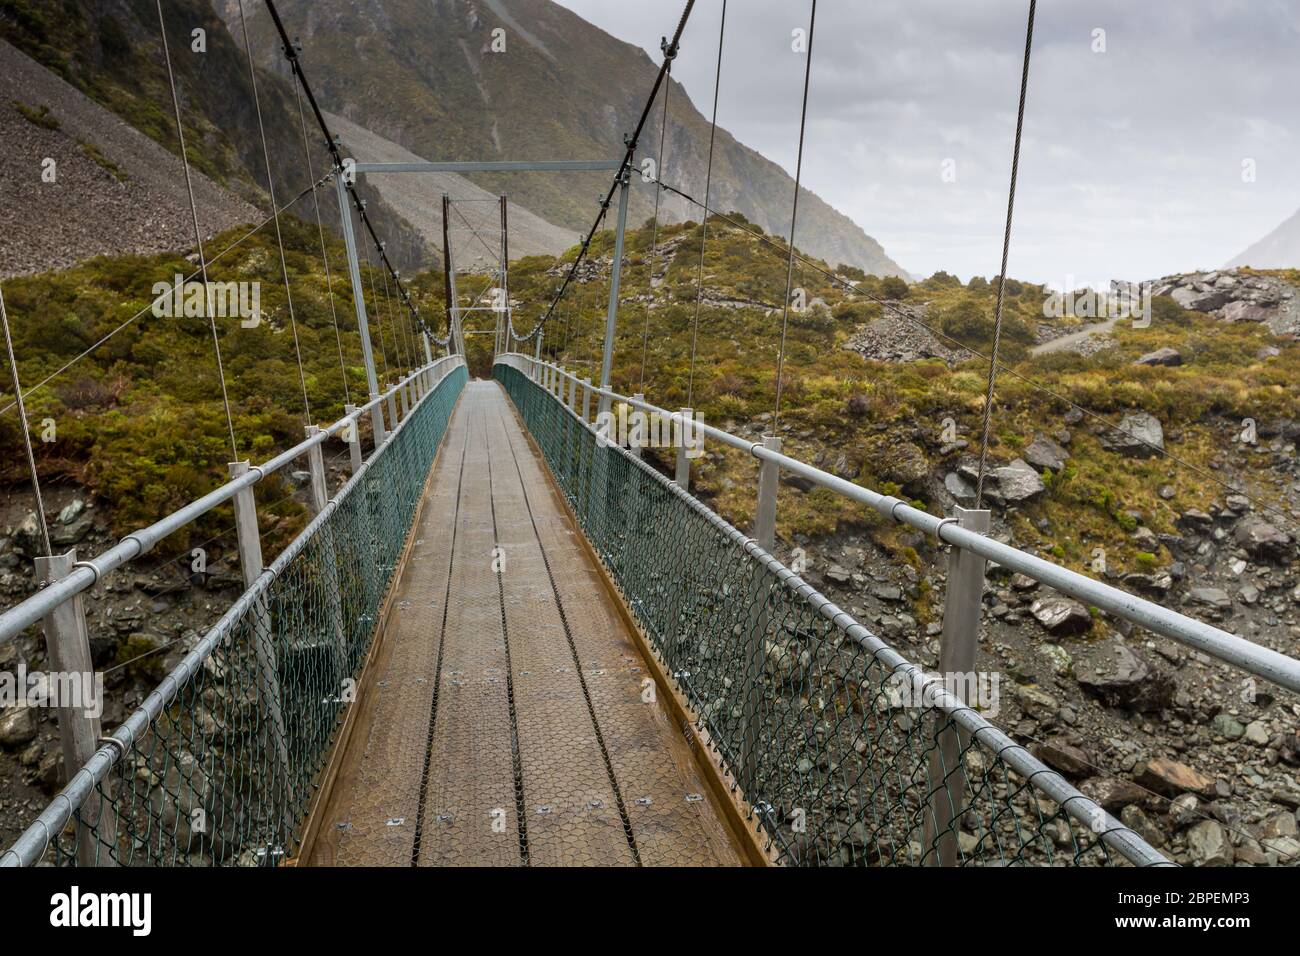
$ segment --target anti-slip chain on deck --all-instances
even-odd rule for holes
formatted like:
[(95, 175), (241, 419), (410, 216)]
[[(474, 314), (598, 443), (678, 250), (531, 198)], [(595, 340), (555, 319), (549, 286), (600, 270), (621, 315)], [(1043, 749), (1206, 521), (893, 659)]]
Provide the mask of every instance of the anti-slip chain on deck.
[(579, 546), (570, 520), (499, 386), (484, 381), (469, 385), (454, 418), (392, 603), (372, 687), (363, 682), (358, 717), (310, 862), (349, 865), (737, 865), (740, 861), (682, 737), (658, 701), (648, 671), (604, 583)]

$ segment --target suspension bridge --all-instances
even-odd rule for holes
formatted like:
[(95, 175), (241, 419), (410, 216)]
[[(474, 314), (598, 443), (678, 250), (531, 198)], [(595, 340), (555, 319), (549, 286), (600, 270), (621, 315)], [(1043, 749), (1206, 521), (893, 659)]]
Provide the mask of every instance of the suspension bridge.
[[(392, 386), (379, 386), (353, 215), (340, 217), (370, 395), (332, 424), (308, 427), (304, 441), (260, 464), (236, 459), (227, 483), (89, 559), (51, 551), (37, 562), (43, 589), (0, 615), (0, 643), (40, 625), (51, 661), (65, 671), (91, 670), (84, 595), (101, 580), (222, 505), (234, 506), (243, 592), (112, 734), (73, 707), (58, 712), (68, 782), (0, 856), (0, 866), (443, 865), (1170, 865), (1164, 854), (1014, 740), (953, 676), (974, 673), (985, 572), (991, 562), (1290, 691), (1300, 691), (1299, 661), (988, 537), (989, 513), (978, 506), (940, 518), (783, 454), (776, 434), (755, 442), (610, 386), (630, 177), (639, 142), (694, 5), (688, 2), (623, 157), (526, 162), (379, 164), (346, 159), (327, 126), (275, 4), (268, 2), (296, 83), (334, 159), (329, 174), (342, 210), (353, 210), (408, 315), (411, 370)], [(576, 169), (612, 172), (610, 190), (554, 300), (528, 332), (516, 330), (508, 292), (495, 305), (491, 377), (471, 380), (463, 343), (481, 295), (462, 305), (449, 241), (443, 244), (448, 326), (440, 338), (419, 315), (354, 187), (355, 175), (527, 170), (563, 175)], [(774, 555), (780, 476), (791, 474), (950, 547), (938, 673), (929, 673), (834, 604)], [(596, 383), (542, 356), (543, 333), (608, 212), (615, 212), (615, 240), (602, 363)], [(709, 449), (738, 449), (754, 458), (754, 527), (739, 530), (691, 493), (691, 462)], [(309, 471), (310, 524), (270, 563), (263, 562), (258, 486), (298, 461)], [(328, 440), (346, 443), (351, 475), (331, 495), (321, 450)], [(663, 470), (643, 454), (645, 433), (673, 434), (673, 467)], [(502, 199), (497, 285), (508, 291), (508, 220)], [(1031, 4), (1021, 102), (1028, 76)], [(610, 425), (631, 418), (630, 436)], [(442, 198), (445, 231), (453, 200)]]

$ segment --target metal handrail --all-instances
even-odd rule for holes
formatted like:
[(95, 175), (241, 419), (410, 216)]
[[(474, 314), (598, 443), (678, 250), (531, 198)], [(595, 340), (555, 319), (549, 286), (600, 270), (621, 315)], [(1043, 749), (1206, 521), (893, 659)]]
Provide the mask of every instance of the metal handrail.
[[(372, 466), (408, 425), (416, 409), (434, 394), (444, 375), (413, 405), (409, 414), (388, 431), (387, 436), (325, 506), (226, 611), (129, 716), (100, 745), (83, 766), (74, 770), (66, 785), (53, 798), (43, 811), (29, 824), (9, 848), (0, 852), (0, 868), (34, 866), (95, 788), (149, 728), (168, 703), (229, 635), (231, 629), (264, 594), (278, 575), (288, 567), (340, 505), (363, 480)], [(464, 362), (462, 355), (454, 354), (438, 360), (413, 373), (412, 377), (450, 361), (453, 367)], [(340, 420), (339, 424), (368, 409), (375, 401)], [(237, 480), (223, 487), (242, 486)], [(384, 400), (389, 392), (374, 401)], [(299, 448), (311, 445), (305, 441)]]
[[(611, 442), (610, 447), (629, 457), (632, 466), (642, 469), (775, 576), (782, 586), (813, 606), (819, 615), (831, 622), (894, 675), (904, 680), (916, 699), (944, 714), (974, 741), (1028, 781), (1031, 786), (1058, 804), (1067, 815), (1085, 825), (1106, 845), (1137, 866), (1167, 867), (1175, 865), (1141, 836), (1076, 787), (946, 687), (940, 674), (928, 673), (854, 619), (751, 538), (741, 533), (703, 502), (635, 456)], [(557, 368), (516, 352), (498, 356), (495, 361), (526, 374), (529, 366)], [(579, 410), (568, 406), (557, 394), (552, 396), (565, 412), (590, 431), (597, 431), (595, 424), (586, 421)], [(737, 448), (752, 444), (719, 431)], [(616, 400), (623, 397), (610, 391), (594, 388), (590, 391)], [(584, 381), (564, 375), (580, 387), (586, 387)], [(639, 401), (640, 408), (655, 408)], [(525, 359), (523, 366), (513, 360)]]
[(942, 542), (971, 552), (1111, 614), (1292, 691), (1300, 692), (1300, 661), (1100, 581), (958, 526), (954, 521), (929, 514), (898, 499), (852, 483), (757, 443), (644, 401), (592, 385), (553, 363), (541, 361), (520, 352), (498, 356), (497, 361), (525, 370), (543, 368), (600, 398), (617, 401), (689, 428), (691, 434), (711, 438), (736, 449), (747, 451), (761, 461), (773, 461), (778, 467), (871, 508), (882, 516), (926, 533)]
[(25, 629), (48, 615), (68, 600), (91, 588), (105, 575), (151, 550), (158, 542), (222, 504), (231, 500), (243, 489), (278, 471), (328, 438), (344, 430), (349, 422), (358, 423), (361, 415), (383, 403), (423, 375), (430, 373), (449, 363), (463, 362), (462, 355), (445, 356), (415, 370), (387, 391), (296, 445), (232, 480), (154, 523), (126, 535), (115, 545), (92, 559), (79, 562), (72, 573), (0, 614), (0, 645), (14, 639)]

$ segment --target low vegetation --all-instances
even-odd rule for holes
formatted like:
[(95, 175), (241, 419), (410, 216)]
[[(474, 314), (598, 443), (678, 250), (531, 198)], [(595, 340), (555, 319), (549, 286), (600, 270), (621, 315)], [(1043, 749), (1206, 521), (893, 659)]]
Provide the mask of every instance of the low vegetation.
[[(4, 289), (40, 472), (46, 482), (73, 481), (85, 486), (107, 506), (115, 533), (124, 533), (193, 500), (227, 479), (232, 454), (210, 324), (205, 318), (158, 318), (152, 311), (154, 285), (196, 272), (195, 260), (179, 255), (100, 257), (68, 270), (6, 280)], [(345, 376), (351, 398), (365, 400), (366, 384), (342, 244), (329, 246), (333, 291), (328, 287), (315, 227), (287, 217), (282, 221), (293, 306), (292, 323), (273, 230), (248, 235), (244, 226), (214, 237), (206, 246), (209, 257), (244, 239), (208, 270), (212, 282), (260, 282), (261, 317), (251, 329), (237, 317), (217, 319), (216, 328), (239, 457), (261, 461), (301, 440), (307, 419), (303, 395), (304, 381), (313, 424), (330, 423), (343, 414)], [(395, 301), (386, 298), (382, 277), (363, 270), (367, 285), (373, 347), (383, 382), (394, 379), (410, 358), (424, 359)], [(26, 465), (7, 364), (0, 378), (0, 443), (9, 450), (0, 473), (10, 483), (26, 480)], [(302, 523), (302, 509), (289, 499), (272, 508), (287, 535)], [(265, 506), (289, 493), (274, 487), (260, 496)], [(304, 375), (300, 380), (292, 324), (296, 322)], [(187, 534), (178, 534), (168, 547), (185, 548)], [(209, 523), (199, 523), (189, 533), (204, 534)], [(334, 312), (340, 319), (340, 337), (335, 337)], [(216, 513), (210, 524), (229, 518)]]
[[(1216, 470), (1246, 417), (1261, 422), (1300, 417), (1293, 385), (1300, 373), (1300, 348), (1256, 323), (1227, 323), (1180, 308), (1171, 298), (1156, 298), (1149, 328), (1133, 328), (1124, 320), (1112, 333), (1117, 345), (1088, 358), (1072, 352), (1031, 355), (1039, 325), (1081, 325), (1075, 317), (1044, 318), (1045, 288), (1009, 279), (1006, 298), (990, 457), (995, 464), (1008, 462), (1036, 437), (1069, 427), (1071, 458), (1061, 473), (1044, 472), (1047, 493), (1011, 517), (1018, 543), (1082, 568), (1099, 545), (1126, 571), (1146, 570), (1170, 557), (1137, 550), (1130, 533), (1139, 521), (1157, 532), (1170, 531), (1180, 510), (1208, 505), (1226, 493), (1210, 476), (1231, 477)], [(962, 352), (958, 344), (985, 354), (991, 345), (996, 284), (978, 276), (966, 284), (943, 272), (909, 286), (898, 279), (867, 277), (852, 268), (796, 264), (794, 286), (804, 290), (809, 309), (788, 314), (780, 421), (786, 452), (938, 513), (934, 484), (964, 456), (977, 454), (988, 364), (986, 358)], [(732, 430), (755, 424), (770, 431), (775, 402), (786, 266), (783, 242), (756, 238), (735, 213), (710, 220), (697, 337), (694, 333), (701, 226), (696, 222), (661, 227), (653, 257), (649, 225), (629, 234), (612, 384), (625, 393), (642, 391), (663, 407), (694, 406), (706, 421)], [(573, 287), (547, 326), (545, 352), (569, 366), (598, 377), (612, 239), (602, 234), (591, 251), (605, 269)], [(783, 485), (779, 532), (787, 541), (861, 524), (904, 559), (918, 542), (828, 491), (801, 492)], [(867, 360), (845, 346), (856, 329), (906, 306), (959, 357), (892, 363)], [(697, 489), (740, 527), (751, 521), (754, 462), (742, 453), (713, 452), (693, 474)], [(510, 278), (518, 326), (530, 329), (556, 291), (574, 251), (559, 261), (538, 257), (513, 264)], [(1162, 421), (1170, 458), (1130, 459), (1100, 447), (1101, 425), (1141, 408)], [(1179, 368), (1134, 365), (1136, 357), (1163, 347), (1176, 348), (1184, 360)], [(479, 374), (486, 372), (489, 337), (470, 338)], [(1263, 470), (1251, 491), (1267, 502), (1279, 497)], [(1074, 404), (1090, 413), (1076, 425), (1062, 422)], [(820, 270), (857, 284), (856, 293)], [(948, 431), (968, 445), (950, 449)]]
[[(1060, 473), (1043, 473), (1048, 492), (1010, 518), (1019, 543), (1080, 567), (1103, 545), (1124, 570), (1147, 570), (1169, 558), (1135, 546), (1130, 534), (1138, 521), (1157, 532), (1171, 530), (1180, 508), (1206, 507), (1224, 491), (1210, 479), (1244, 419), (1300, 418), (1292, 385), (1300, 372), (1300, 349), (1255, 323), (1223, 323), (1157, 298), (1149, 328), (1117, 327), (1115, 347), (1088, 358), (1069, 352), (1033, 356), (1028, 349), (1043, 319), (1043, 287), (1009, 280), (990, 456), (998, 464), (1019, 456), (1036, 435), (1057, 432), (1073, 404), (1098, 417), (1072, 425), (1071, 457)], [(231, 453), (209, 325), (203, 319), (156, 319), (149, 310), (153, 284), (195, 269), (185, 256), (100, 258), (67, 271), (10, 280), (4, 290), (27, 388), (54, 376), (28, 399), (32, 428), (53, 422), (57, 440), (36, 444), (45, 480), (81, 482), (106, 503), (119, 533), (158, 517), (224, 481)], [(978, 277), (964, 284), (943, 272), (914, 284), (868, 277), (850, 268), (796, 265), (795, 278), (809, 308), (788, 313), (780, 422), (786, 451), (881, 492), (895, 494), (937, 513), (936, 482), (964, 456), (977, 454), (988, 363), (978, 355), (962, 358), (958, 343), (983, 353), (990, 338), (996, 285)], [(735, 214), (710, 221), (695, 334), (701, 226), (695, 222), (660, 227), (655, 250), (649, 224), (629, 233), (613, 380), (620, 392), (642, 391), (664, 407), (693, 406), (709, 423), (757, 435), (772, 428), (786, 267), (781, 240), (759, 240)], [(291, 325), (272, 235), (260, 233), (246, 239), (213, 269), (214, 281), (260, 281), (264, 321), (251, 330), (224, 319), (217, 327), (239, 456), (261, 460), (301, 439), (305, 418)], [(334, 307), (340, 319), (343, 368), (315, 228), (286, 218), (285, 238), (307, 393), (315, 423), (341, 415), (344, 375), (353, 398), (366, 394), (360, 347), (340, 245), (331, 244)], [(545, 353), (598, 378), (612, 236), (600, 234), (591, 261), (547, 325)], [(828, 491), (782, 487), (779, 532), (786, 541), (863, 526), (903, 560), (917, 560), (921, 542)], [(872, 361), (845, 346), (861, 325), (894, 313), (901, 304), (959, 357), (896, 363)], [(745, 454), (714, 450), (693, 470), (694, 487), (740, 527), (751, 521), (754, 463)], [(530, 328), (548, 306), (576, 250), (559, 259), (532, 257), (513, 263), (510, 278), (517, 327)], [(1140, 408), (1161, 419), (1172, 458), (1128, 459), (1102, 448), (1097, 424)], [(407, 326), (392, 340), (398, 310), (375, 275), (371, 333), (382, 379), (392, 378), (414, 344)], [(417, 304), (441, 328), (442, 275), (428, 272), (413, 280)], [(1161, 347), (1177, 348), (1185, 364), (1170, 368), (1133, 365), (1135, 357)], [(278, 530), (287, 536), (302, 524), (301, 510), (282, 488)], [(489, 374), (491, 335), (469, 337), (471, 368)], [(13, 450), (21, 442), (13, 409), (0, 417), (0, 441)], [(3, 478), (23, 481), (22, 458), (11, 455)], [(245, 234), (235, 229), (208, 244), (219, 251)], [(489, 285), (491, 276), (463, 276), (463, 291)], [(1262, 471), (1254, 493), (1272, 501), (1269, 475)], [(492, 314), (478, 311), (468, 322), (485, 323)], [(853, 292), (821, 270), (857, 285)]]

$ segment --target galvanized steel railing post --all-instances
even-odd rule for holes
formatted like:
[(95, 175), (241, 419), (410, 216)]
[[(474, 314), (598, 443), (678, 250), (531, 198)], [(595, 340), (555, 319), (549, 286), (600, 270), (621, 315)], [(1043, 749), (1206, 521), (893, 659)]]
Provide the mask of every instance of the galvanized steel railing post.
[[(271, 745), (283, 783), (287, 787), (290, 768), (286, 728), (282, 711), (277, 649), (271, 630), (270, 616), (264, 594), (257, 598), (249, 613), (252, 629), (252, 638), (258, 670), (257, 681), (264, 708), (270, 719)], [(261, 575), (264, 568), (253, 485), (239, 489), (232, 500), (235, 516), (238, 552), (245, 589), (251, 588)], [(250, 461), (238, 461), (229, 464), (231, 478), (238, 478), (250, 471)], [(287, 797), (282, 799), (280, 810), (286, 828), (292, 828)]]
[(344, 405), (345, 415), (351, 417), (351, 423), (344, 429), (343, 436), (349, 447), (351, 473), (356, 474), (360, 469), (363, 461), (360, 438), (359, 422), (353, 417), (357, 410), (357, 406), (350, 404)]
[[(310, 447), (307, 452), (308, 468), (310, 475), (310, 504), (313, 515), (318, 515), (323, 511), (328, 500), (327, 485), (323, 458), (322, 445), (318, 443)], [(313, 424), (305, 427), (306, 437), (310, 439), (319, 433), (321, 429)]]
[[(779, 483), (779, 467), (776, 462), (765, 459), (760, 462), (754, 530), (754, 538), (759, 545), (769, 553), (773, 551), (775, 540), (775, 528), (777, 508), (777, 495)], [(762, 444), (764, 448), (777, 453), (781, 452), (781, 438), (774, 436), (764, 436)]]
[(690, 460), (688, 454), (688, 445), (693, 439), (689, 425), (694, 410), (688, 408), (680, 408), (680, 414), (683, 420), (676, 430), (676, 446), (675, 482), (683, 490), (689, 490), (689, 480)]
[[(238, 549), (241, 571), (246, 589), (252, 587), (264, 569), (254, 492), (251, 485), (238, 490), (232, 500), (235, 516)], [(241, 477), (250, 470), (250, 461), (230, 462), (229, 472), (232, 479)]]
[(388, 411), (389, 420), (392, 429), (395, 429), (398, 423), (396, 400), (392, 390), (393, 388), (391, 383), (385, 386), (385, 391), (387, 392), (386, 403)]
[(404, 382), (399, 389), (401, 420), (405, 420), (408, 417), (411, 405), (407, 391), (407, 386)]
[[(977, 676), (975, 671), (986, 563), (984, 558), (967, 550), (954, 547), (949, 554), (938, 670), (952, 693), (969, 703), (968, 692)], [(956, 866), (959, 858), (958, 829), (966, 798), (962, 755), (969, 744), (967, 736), (954, 726), (938, 727), (936, 746), (929, 757), (930, 807), (925, 819), (924, 859), (929, 866)], [(990, 511), (956, 507), (954, 516), (959, 527), (982, 535), (990, 529)]]
[[(752, 806), (757, 806), (758, 796), (755, 791), (757, 764), (761, 751), (759, 732), (762, 722), (763, 676), (765, 672), (767, 633), (770, 623), (770, 614), (767, 607), (770, 583), (758, 562), (752, 562), (753, 575), (749, 591), (746, 672), (743, 676), (745, 695), (740, 780), (742, 789)], [(775, 461), (762, 459), (760, 463), (753, 538), (760, 547), (771, 554), (774, 549), (779, 467)], [(775, 436), (763, 436), (763, 448), (780, 453), (781, 439)]]
[[(103, 706), (98, 678), (93, 668), (82, 594), (77, 594), (55, 608), (43, 621), (49, 675), (62, 689), (78, 691), (69, 695), (72, 699), (57, 701), (57, 718), (61, 740), (65, 779), (70, 779), (98, 749), (101, 730), (100, 714)], [(112, 811), (110, 782), (105, 779), (102, 794), (92, 793), (81, 806), (77, 838), (77, 856), (79, 864), (85, 866), (117, 866), (111, 852), (116, 850), (116, 818)], [(77, 562), (74, 548), (65, 554), (36, 558), (35, 568), (38, 585), (44, 587), (68, 576)], [(99, 851), (100, 845), (106, 848), (101, 860)]]

